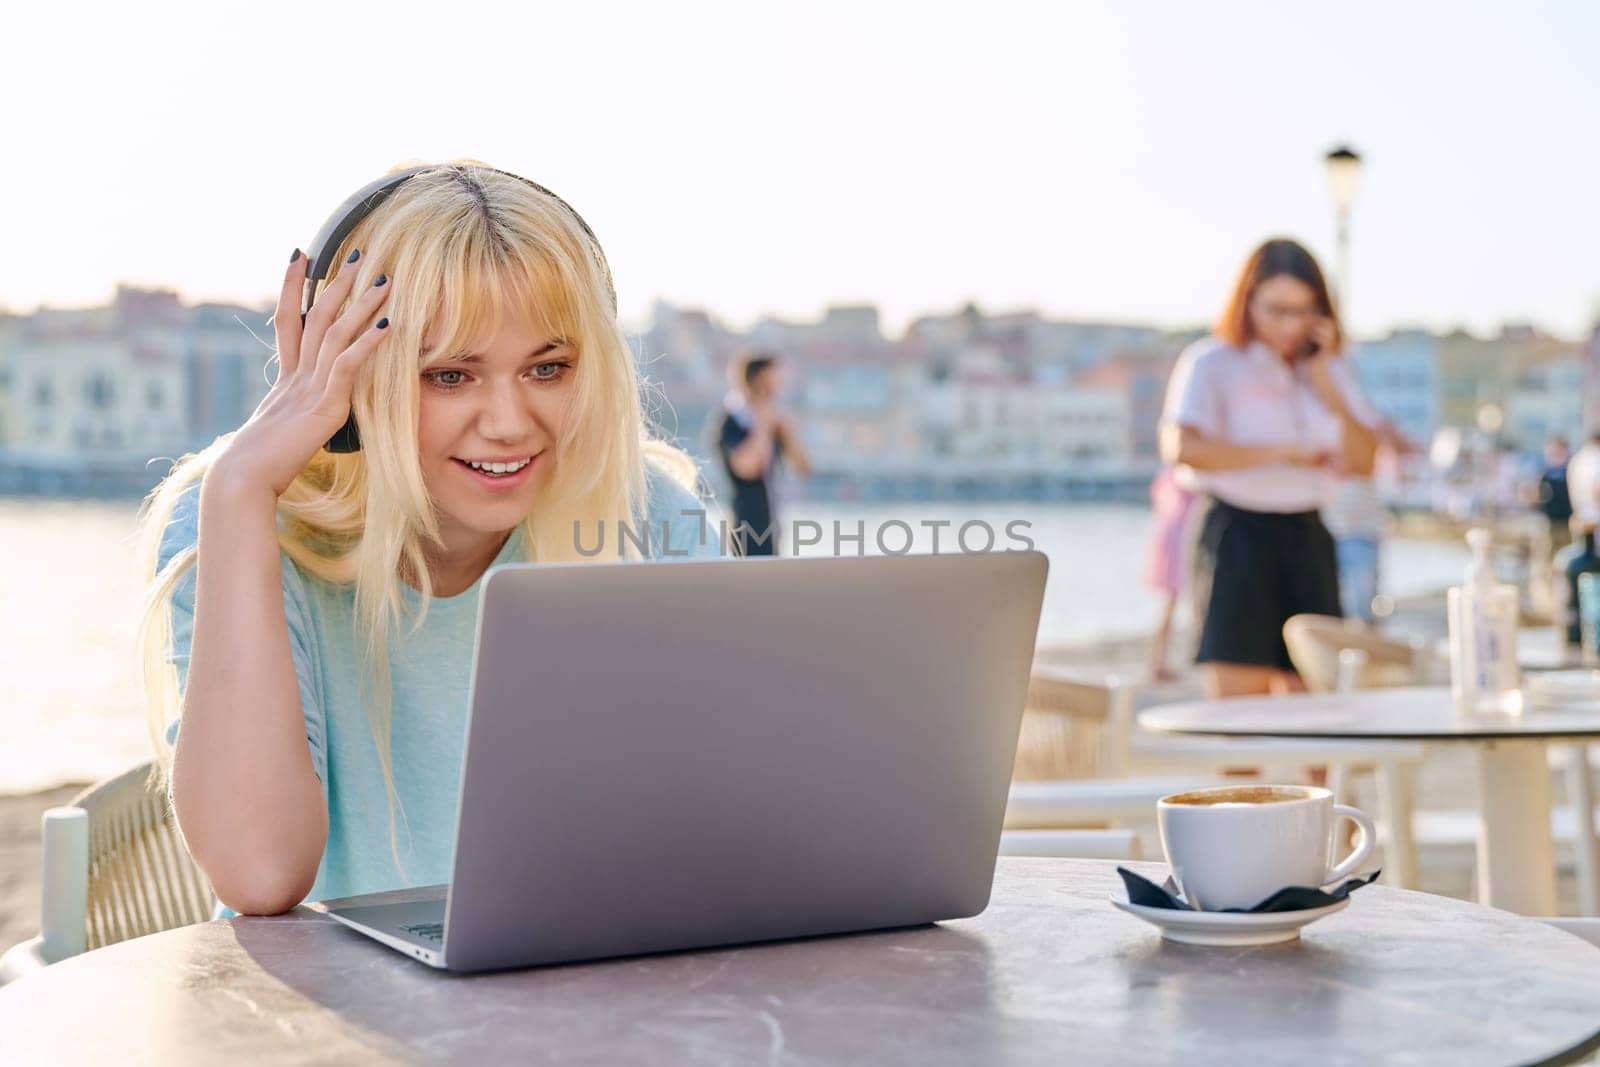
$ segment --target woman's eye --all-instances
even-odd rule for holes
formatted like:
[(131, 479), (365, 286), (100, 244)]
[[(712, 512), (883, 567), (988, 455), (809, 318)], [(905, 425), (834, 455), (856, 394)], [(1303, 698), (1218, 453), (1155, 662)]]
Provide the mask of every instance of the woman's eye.
[(534, 369), (534, 376), (540, 380), (557, 380), (570, 364), (564, 361), (555, 361), (539, 364)]
[[(431, 372), (428, 376), (430, 380), (436, 384), (446, 388), (450, 388), (460, 385), (464, 372), (457, 370), (442, 370)], [(447, 376), (457, 376), (453, 379), (448, 379)]]

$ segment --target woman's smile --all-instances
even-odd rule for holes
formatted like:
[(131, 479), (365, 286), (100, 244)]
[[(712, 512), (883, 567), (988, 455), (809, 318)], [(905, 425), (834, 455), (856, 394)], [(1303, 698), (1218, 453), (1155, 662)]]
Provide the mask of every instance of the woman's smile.
[(531, 475), (537, 456), (523, 456), (470, 460), (454, 457), (452, 461), (468, 478), (485, 490), (494, 493), (509, 492), (525, 482)]

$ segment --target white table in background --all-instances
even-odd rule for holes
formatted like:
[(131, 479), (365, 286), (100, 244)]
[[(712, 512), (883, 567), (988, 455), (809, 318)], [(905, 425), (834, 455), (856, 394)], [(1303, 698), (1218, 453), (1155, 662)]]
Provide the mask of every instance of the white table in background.
[(1179, 703), (1150, 709), (1138, 716), (1141, 725), (1154, 731), (1213, 736), (1393, 740), (1470, 744), (1476, 751), (1481, 812), (1478, 854), (1479, 897), (1485, 904), (1529, 915), (1556, 915), (1556, 877), (1551, 822), (1551, 791), (1546, 745), (1600, 739), (1600, 708), (1589, 711), (1527, 709), (1521, 716), (1459, 715), (1447, 687), (1414, 687), (1331, 693), (1237, 698)]

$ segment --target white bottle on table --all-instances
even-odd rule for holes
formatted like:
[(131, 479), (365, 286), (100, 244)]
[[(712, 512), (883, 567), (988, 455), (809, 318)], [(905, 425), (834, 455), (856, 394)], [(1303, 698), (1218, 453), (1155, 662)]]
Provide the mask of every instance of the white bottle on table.
[(1464, 585), (1448, 590), (1448, 619), (1452, 688), (1457, 710), (1466, 713), (1520, 714), (1523, 705), (1516, 645), (1520, 606), (1516, 587), (1498, 581), (1489, 558), (1491, 535), (1487, 529), (1473, 528), (1466, 535), (1474, 556), (1466, 571)]

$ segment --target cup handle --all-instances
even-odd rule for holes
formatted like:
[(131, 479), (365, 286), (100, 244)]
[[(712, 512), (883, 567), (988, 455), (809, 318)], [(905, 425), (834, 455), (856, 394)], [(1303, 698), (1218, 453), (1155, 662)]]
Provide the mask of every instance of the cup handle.
[(1340, 817), (1349, 818), (1358, 825), (1358, 835), (1353, 851), (1346, 859), (1329, 870), (1323, 884), (1325, 886), (1343, 882), (1370, 856), (1376, 841), (1375, 825), (1367, 814), (1357, 808), (1336, 804), (1333, 809), (1336, 827)]

